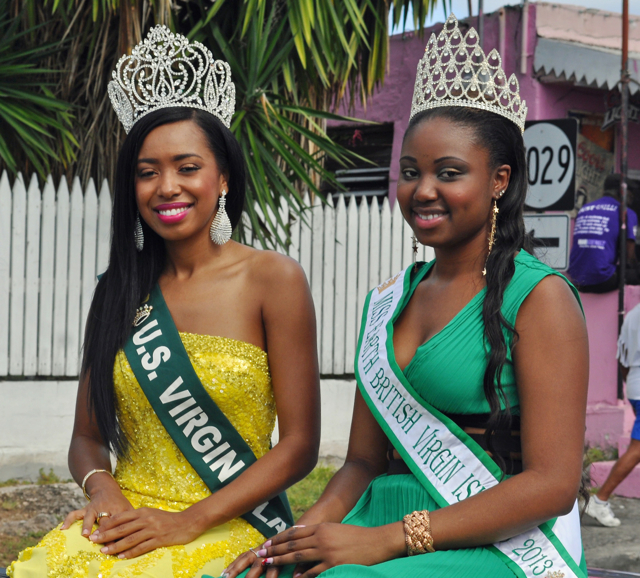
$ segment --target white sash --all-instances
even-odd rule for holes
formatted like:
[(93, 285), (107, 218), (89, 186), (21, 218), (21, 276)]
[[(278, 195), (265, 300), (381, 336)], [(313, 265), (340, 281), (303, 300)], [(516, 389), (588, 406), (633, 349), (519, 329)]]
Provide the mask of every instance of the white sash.
[[(355, 366), (356, 378), (361, 392), (374, 416), (411, 470), (440, 507), (451, 505), (498, 484), (502, 475), (501, 470), (482, 448), (451, 420), (423, 400), (414, 390), (396, 363), (393, 350), (393, 325), (411, 285), (408, 268), (370, 292), (365, 303)], [(520, 578), (587, 578), (579, 566), (582, 551), (577, 501), (572, 512), (512, 538), (488, 547)]]

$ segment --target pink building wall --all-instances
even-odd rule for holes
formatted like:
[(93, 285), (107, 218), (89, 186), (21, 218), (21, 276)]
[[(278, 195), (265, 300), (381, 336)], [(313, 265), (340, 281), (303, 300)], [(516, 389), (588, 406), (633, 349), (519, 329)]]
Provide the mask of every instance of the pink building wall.
[[(605, 90), (577, 87), (566, 84), (544, 84), (538, 81), (532, 69), (537, 38), (536, 27), (536, 4), (529, 4), (527, 55), (527, 74), (519, 73), (522, 41), (521, 6), (505, 7), (491, 14), (485, 15), (485, 53), (496, 47), (502, 55), (504, 70), (509, 77), (514, 72), (520, 84), (520, 95), (528, 103), (528, 120), (565, 118), (569, 111), (605, 113)], [(401, 146), (404, 133), (408, 125), (417, 65), (424, 52), (427, 41), (431, 34), (441, 31), (442, 23), (426, 29), (422, 38), (414, 31), (389, 37), (390, 48), (389, 71), (383, 85), (370, 100), (365, 108), (358, 104), (353, 111), (343, 110), (344, 114), (373, 121), (394, 124), (394, 138), (391, 163), (389, 196), (391, 201), (395, 199)], [(640, 125), (631, 123), (629, 133), (629, 169), (640, 169)], [(500, 18), (505, 20), (505, 35), (500, 47)], [(477, 17), (463, 20), (477, 28)]]
[[(487, 54), (493, 47), (500, 51), (507, 76), (515, 73), (519, 81), (521, 97), (527, 102), (529, 120), (565, 118), (569, 111), (604, 113), (606, 90), (572, 86), (568, 83), (556, 84), (542, 83), (537, 79), (533, 69), (537, 39), (536, 4), (529, 4), (526, 53), (526, 74), (520, 74), (523, 30), (522, 6), (503, 8), (496, 12), (485, 16), (485, 33), (484, 48)], [(603, 295), (582, 295), (590, 341), (590, 374), (586, 438), (589, 443), (602, 446), (616, 446), (620, 437), (630, 431), (634, 419), (628, 404), (617, 399), (616, 343), (617, 339), (617, 291)], [(422, 38), (415, 32), (390, 37), (389, 71), (383, 86), (372, 98), (365, 109), (361, 106), (348, 113), (358, 118), (394, 124), (394, 136), (390, 171), (389, 196), (391, 201), (395, 200), (403, 135), (408, 125), (417, 65), (422, 56), (429, 36), (440, 31), (442, 23), (425, 30)], [(629, 169), (640, 169), (640, 126), (633, 123), (630, 127), (629, 156)], [(629, 310), (640, 301), (640, 287), (627, 287), (625, 310)], [(477, 18), (472, 18), (469, 23), (477, 29)], [(504, 35), (500, 36), (501, 22)]]

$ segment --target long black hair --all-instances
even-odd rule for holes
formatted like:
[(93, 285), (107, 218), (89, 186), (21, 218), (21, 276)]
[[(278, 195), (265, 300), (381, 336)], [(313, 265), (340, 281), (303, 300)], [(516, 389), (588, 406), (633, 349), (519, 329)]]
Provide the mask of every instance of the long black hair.
[(206, 111), (185, 107), (170, 107), (151, 112), (136, 122), (124, 142), (118, 156), (115, 180), (111, 230), (112, 234), (108, 268), (99, 281), (95, 291), (87, 321), (84, 340), (81, 379), (89, 378), (89, 412), (96, 420), (103, 442), (118, 456), (123, 456), (127, 448), (127, 439), (118, 422), (116, 410), (117, 404), (113, 380), (114, 363), (117, 352), (123, 347), (129, 336), (136, 310), (155, 284), (165, 267), (166, 255), (164, 240), (141, 220), (144, 236), (144, 249), (138, 253), (134, 240), (134, 230), (137, 213), (135, 193), (135, 173), (138, 155), (147, 135), (158, 126), (189, 120), (195, 122), (205, 134), (209, 148), (214, 154), (219, 169), (226, 177), (229, 188), (226, 209), (233, 228), (239, 222), (244, 205), (246, 176), (244, 160), (240, 145), (230, 131), (215, 117)]
[[(509, 401), (502, 386), (501, 378), (504, 367), (507, 362), (507, 342), (504, 329), (512, 335), (512, 348), (517, 341), (517, 333), (514, 326), (501, 314), (504, 293), (515, 272), (514, 256), (522, 249), (532, 252), (532, 243), (525, 231), (523, 216), (524, 204), (528, 186), (525, 148), (522, 135), (518, 127), (511, 121), (494, 113), (478, 109), (463, 107), (441, 107), (420, 113), (413, 117), (404, 136), (426, 119), (444, 118), (469, 128), (470, 138), (488, 151), (491, 171), (502, 165), (508, 165), (512, 168), (509, 184), (503, 195), (497, 201), (499, 211), (496, 224), (495, 243), (486, 263), (486, 291), (482, 312), (485, 339), (488, 346), (488, 360), (483, 379), (484, 394), (490, 408), (485, 437), (488, 447), (492, 448), (492, 433), (497, 429), (508, 429), (511, 421)], [(501, 460), (497, 455), (499, 465)]]

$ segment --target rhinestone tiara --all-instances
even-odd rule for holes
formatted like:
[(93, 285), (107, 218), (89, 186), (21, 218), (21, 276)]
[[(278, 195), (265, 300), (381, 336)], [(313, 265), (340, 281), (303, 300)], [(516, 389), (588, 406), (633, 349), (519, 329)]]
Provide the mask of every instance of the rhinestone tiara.
[(202, 109), (214, 115), (229, 129), (235, 107), (235, 86), (231, 80), (231, 72), (228, 63), (214, 59), (209, 49), (197, 41), (191, 42), (184, 36), (172, 33), (166, 26), (158, 25), (151, 29), (146, 38), (133, 48), (131, 55), (125, 55), (120, 58), (112, 74), (113, 78), (108, 85), (108, 93), (113, 107), (127, 134), (138, 120), (150, 112), (167, 107), (189, 107)]
[(439, 35), (432, 34), (418, 66), (410, 118), (423, 111), (440, 107), (459, 106), (482, 109), (498, 114), (514, 122), (523, 133), (527, 111), (526, 102), (521, 100), (519, 93), (519, 82), (513, 73), (507, 81), (499, 53), (494, 48), (487, 57), (479, 44), (479, 36), (474, 28), (470, 28), (465, 36), (459, 28), (457, 18), (451, 13)]

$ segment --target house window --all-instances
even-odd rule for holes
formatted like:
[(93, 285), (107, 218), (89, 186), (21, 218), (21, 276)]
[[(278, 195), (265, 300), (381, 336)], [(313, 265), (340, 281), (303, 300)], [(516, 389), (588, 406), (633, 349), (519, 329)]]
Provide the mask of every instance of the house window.
[(377, 198), (381, 201), (389, 193), (389, 173), (393, 141), (393, 123), (371, 125), (355, 124), (330, 127), (326, 130), (331, 139), (367, 160), (355, 160), (355, 164), (347, 168), (341, 166), (335, 161), (328, 159), (326, 165), (327, 169), (333, 171), (337, 179), (347, 190), (338, 192), (328, 187), (323, 187), (325, 192), (333, 195), (336, 202), (338, 194), (342, 194), (349, 198), (354, 197), (358, 200), (362, 198)]

